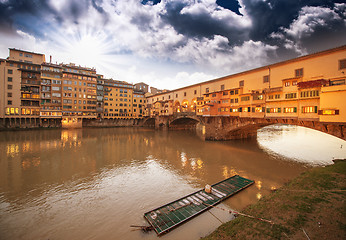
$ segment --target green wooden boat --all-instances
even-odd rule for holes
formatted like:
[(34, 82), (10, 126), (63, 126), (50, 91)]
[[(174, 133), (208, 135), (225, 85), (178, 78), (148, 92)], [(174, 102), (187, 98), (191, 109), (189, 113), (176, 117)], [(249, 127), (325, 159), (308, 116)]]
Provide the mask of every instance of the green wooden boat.
[(162, 206), (145, 213), (144, 217), (149, 223), (159, 236), (160, 235), (164, 234), (174, 228), (207, 210), (229, 197), (246, 188), (254, 183), (254, 181), (242, 177), (238, 175), (235, 175), (211, 186), (212, 188), (211, 193), (207, 193), (204, 189), (198, 191)]

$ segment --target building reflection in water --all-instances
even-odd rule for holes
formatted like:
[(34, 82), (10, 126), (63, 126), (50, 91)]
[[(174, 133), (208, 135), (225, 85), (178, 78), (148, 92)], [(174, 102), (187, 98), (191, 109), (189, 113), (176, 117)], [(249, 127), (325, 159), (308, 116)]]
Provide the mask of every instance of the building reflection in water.
[(235, 175), (239, 175), (239, 173), (233, 168), (229, 168), (228, 166), (224, 166), (222, 167), (223, 171), (222, 169), (222, 174), (225, 179)]

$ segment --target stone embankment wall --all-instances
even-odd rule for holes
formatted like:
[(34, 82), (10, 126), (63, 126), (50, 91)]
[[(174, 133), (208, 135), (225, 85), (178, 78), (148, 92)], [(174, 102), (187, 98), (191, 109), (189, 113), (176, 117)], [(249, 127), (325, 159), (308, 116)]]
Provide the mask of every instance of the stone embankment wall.
[(83, 119), (83, 127), (136, 127), (143, 126), (143, 119)]
[[(48, 128), (62, 128), (61, 119), (51, 119), (29, 118), (8, 118), (4, 119), (0, 119), (0, 131), (13, 130), (29, 129)], [(103, 120), (97, 119), (83, 119), (83, 127), (134, 127), (143, 126), (144, 119), (101, 119)]]
[(2, 118), (4, 119), (0, 119), (0, 130), (15, 130), (26, 129), (45, 128), (60, 128), (61, 126), (61, 119), (50, 119), (30, 118)]

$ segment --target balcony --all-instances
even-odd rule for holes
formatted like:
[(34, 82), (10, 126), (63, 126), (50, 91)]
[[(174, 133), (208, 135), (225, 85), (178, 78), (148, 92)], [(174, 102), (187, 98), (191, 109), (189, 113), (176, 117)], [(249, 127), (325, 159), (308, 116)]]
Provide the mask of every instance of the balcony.
[(22, 80), (21, 84), (24, 85), (33, 85), (37, 86), (41, 85), (39, 81), (29, 80)]

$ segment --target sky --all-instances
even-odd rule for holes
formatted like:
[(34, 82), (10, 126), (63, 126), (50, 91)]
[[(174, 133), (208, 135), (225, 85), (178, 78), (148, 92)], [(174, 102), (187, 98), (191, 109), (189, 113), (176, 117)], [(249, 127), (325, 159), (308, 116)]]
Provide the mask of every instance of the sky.
[(97, 74), (103, 74), (105, 78), (111, 78), (132, 83), (144, 82), (160, 89), (173, 89), (221, 77), (316, 52), (344, 45), (346, 44), (346, 5), (343, 1), (321, 0), (143, 0), (0, 0), (0, 58), (7, 58), (9, 47), (45, 54), (47, 63), (52, 55), (52, 63), (75, 63), (82, 66), (97, 68)]

